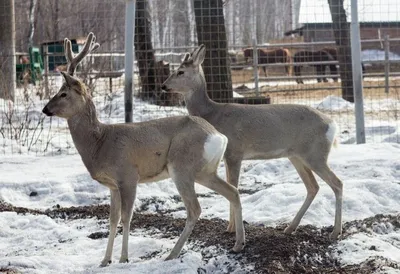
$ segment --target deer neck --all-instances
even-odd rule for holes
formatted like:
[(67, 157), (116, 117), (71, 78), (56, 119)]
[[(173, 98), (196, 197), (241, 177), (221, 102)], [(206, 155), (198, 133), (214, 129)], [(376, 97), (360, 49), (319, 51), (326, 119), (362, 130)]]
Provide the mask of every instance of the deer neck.
[(207, 116), (214, 111), (215, 107), (217, 103), (210, 99), (207, 93), (206, 82), (203, 74), (201, 79), (197, 85), (184, 96), (186, 107), (190, 115), (198, 116), (203, 117)]
[(71, 135), (75, 145), (78, 151), (81, 156), (84, 163), (88, 169), (90, 169), (92, 160), (96, 155), (98, 151), (101, 146), (104, 135), (104, 125), (100, 123), (97, 117), (96, 110), (93, 101), (88, 97), (85, 107), (78, 113), (68, 119), (68, 124)]

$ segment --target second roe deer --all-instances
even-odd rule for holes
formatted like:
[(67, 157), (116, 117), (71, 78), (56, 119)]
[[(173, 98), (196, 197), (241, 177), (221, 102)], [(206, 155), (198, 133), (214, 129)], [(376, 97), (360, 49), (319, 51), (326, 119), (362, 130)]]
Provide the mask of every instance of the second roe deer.
[(59, 91), (48, 103), (43, 110), (46, 115), (66, 118), (75, 145), (86, 167), (93, 179), (108, 187), (111, 192), (110, 221), (110, 230), (106, 252), (100, 266), (105, 266), (111, 262), (112, 251), (118, 223), (121, 219), (123, 229), (122, 250), (119, 262), (126, 262), (128, 258), (128, 242), (131, 218), (136, 192), (137, 184), (157, 181), (168, 178), (172, 178), (184, 203), (187, 213), (186, 225), (177, 242), (166, 259), (176, 258), (191, 233), (200, 214), (201, 210), (195, 191), (194, 183), (197, 182), (215, 191), (228, 199), (234, 208), (236, 226), (236, 242), (232, 250), (237, 252), (244, 248), (245, 239), (239, 194), (235, 188), (218, 177), (216, 171), (225, 151), (228, 139), (202, 118), (190, 116), (180, 116), (128, 124), (103, 124), (97, 118), (95, 106), (87, 89), (83, 82), (73, 76), (76, 67), (85, 56), (98, 47), (94, 40), (94, 34), (90, 33), (81, 52), (75, 57), (72, 51), (70, 40), (65, 39), (65, 48), (68, 65), (67, 72), (61, 72), (65, 81)]
[[(307, 192), (306, 199), (290, 225), (285, 229), (285, 233), (291, 233), (296, 229), (305, 213), (319, 190), (318, 184), (313, 174), (313, 171), (324, 180), (334, 191), (336, 202), (334, 229), (330, 236), (333, 240), (338, 238), (342, 230), (342, 183), (327, 165), (328, 156), (335, 139), (336, 123), (330, 118), (317, 110), (307, 106), (290, 104), (270, 105), (247, 105), (227, 103), (218, 103), (211, 100), (207, 94), (205, 77), (201, 65), (204, 61), (206, 49), (204, 45), (201, 45), (190, 54), (186, 53), (180, 66), (163, 84), (162, 89), (169, 92), (177, 92), (183, 95), (190, 115), (200, 116), (212, 124), (218, 131), (227, 136), (229, 141), (224, 158), (228, 182), (234, 186), (238, 186), (241, 164), (242, 160), (259, 159), (269, 159), (287, 157), (295, 167), (305, 185)], [(235, 223), (233, 216), (233, 208), (231, 207), (230, 221), (228, 227), (228, 231), (234, 231)]]

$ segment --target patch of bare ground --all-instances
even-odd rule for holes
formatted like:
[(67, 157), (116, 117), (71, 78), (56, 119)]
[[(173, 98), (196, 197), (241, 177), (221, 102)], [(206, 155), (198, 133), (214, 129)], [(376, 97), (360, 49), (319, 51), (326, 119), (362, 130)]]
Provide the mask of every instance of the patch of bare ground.
[[(332, 227), (317, 228), (310, 225), (300, 226), (294, 235), (287, 235), (283, 234), (283, 226), (277, 228), (257, 226), (245, 223), (246, 237), (247, 241), (244, 251), (237, 254), (229, 252), (235, 240), (234, 234), (226, 233), (227, 221), (216, 218), (212, 219), (200, 219), (196, 225), (189, 241), (198, 251), (205, 247), (217, 246), (228, 251), (228, 257), (242, 265), (254, 264), (255, 268), (251, 273), (375, 273), (387, 266), (399, 269), (399, 265), (379, 257), (369, 259), (360, 264), (342, 266), (332, 254), (335, 245), (327, 238)], [(81, 219), (95, 217), (103, 221), (109, 217), (109, 205), (102, 205), (62, 208), (56, 206), (53, 210), (40, 211), (17, 207), (0, 202), (0, 212), (11, 211), (21, 214), (44, 214), (52, 218), (71, 219)], [(146, 229), (150, 231), (155, 229), (167, 238), (176, 237), (182, 232), (186, 219), (174, 218), (165, 213), (149, 214), (134, 213), (130, 229)], [(378, 215), (363, 220), (353, 221), (344, 224), (344, 237), (351, 235), (355, 230), (372, 229), (379, 223), (391, 223), (395, 229), (400, 229), (400, 214), (396, 215)], [(93, 239), (104, 238), (108, 233), (96, 232), (87, 236)]]
[(12, 268), (4, 267), (0, 267), (0, 273), (7, 274), (19, 274), (22, 273)]

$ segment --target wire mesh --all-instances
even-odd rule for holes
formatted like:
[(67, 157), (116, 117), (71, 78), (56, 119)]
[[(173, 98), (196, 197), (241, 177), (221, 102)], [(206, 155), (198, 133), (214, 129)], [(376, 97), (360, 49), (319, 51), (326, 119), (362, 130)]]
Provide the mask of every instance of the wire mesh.
[[(355, 121), (350, 43), (350, 0), (332, 0), (224, 0), (137, 0), (135, 17), (134, 110), (134, 122), (170, 116), (187, 114), (182, 96), (161, 92), (161, 85), (171, 72), (178, 68), (185, 53), (193, 51), (199, 44), (206, 44), (206, 59), (203, 65), (207, 82), (208, 95), (214, 100), (221, 102), (286, 104), (290, 103), (310, 105), (333, 117), (340, 126), (340, 142), (355, 143)], [(1, 98), (0, 111), (0, 154), (28, 153), (43, 155), (76, 152), (65, 120), (45, 117), (40, 111), (61, 86), (63, 79), (59, 72), (67, 69), (63, 49), (63, 38), (71, 39), (75, 53), (82, 48), (85, 37), (90, 31), (94, 32), (101, 46), (99, 50), (89, 55), (78, 68), (77, 74), (89, 88), (96, 104), (99, 119), (106, 123), (124, 122), (124, 57), (125, 1), (90, 0), (86, 1), (68, 0), (5, 0), (0, 3), (0, 18), (3, 27), (0, 33)], [(395, 0), (359, 0), (359, 12), (364, 95), (365, 121), (367, 142), (400, 142), (400, 97), (399, 93), (400, 59), (400, 3)], [(14, 96), (9, 96), (11, 82), (16, 84)], [(14, 10), (13, 26), (7, 26), (10, 21)], [(10, 45), (16, 48), (10, 51)]]

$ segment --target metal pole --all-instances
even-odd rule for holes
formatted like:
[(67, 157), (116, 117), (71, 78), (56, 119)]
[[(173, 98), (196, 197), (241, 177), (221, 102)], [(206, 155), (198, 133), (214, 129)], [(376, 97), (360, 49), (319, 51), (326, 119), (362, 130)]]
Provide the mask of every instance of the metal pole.
[(259, 83), (258, 66), (258, 52), (256, 43), (256, 39), (253, 39), (253, 69), (255, 84), (255, 89), (256, 95), (258, 98), (259, 94)]
[(44, 82), (45, 96), (43, 96), (47, 99), (50, 99), (49, 80), (48, 78), (49, 74), (49, 66), (48, 50), (48, 46), (47, 44), (44, 48), (44, 67), (45, 73), (44, 78)]
[(385, 93), (389, 94), (389, 79), (390, 67), (389, 56), (390, 44), (389, 39), (389, 35), (385, 35), (384, 40), (385, 59)]
[(134, 47), (133, 43), (135, 24), (135, 8), (136, 0), (126, 0), (125, 17), (125, 79), (124, 93), (125, 109), (125, 122), (127, 123), (132, 122), (133, 108), (133, 91), (134, 87), (133, 78), (133, 73), (134, 53), (133, 55)]
[(259, 85), (258, 64), (258, 58), (257, 41), (258, 21), (257, 14), (258, 16), (257, 7), (258, 1), (253, 1), (253, 6), (252, 4), (253, 12), (253, 30), (252, 34), (253, 56), (253, 72), (255, 84), (255, 92), (257, 97), (259, 97)]
[(361, 58), (361, 52), (360, 35), (358, 17), (358, 5), (357, 0), (351, 0), (351, 47), (352, 61), (353, 83), (353, 88), (355, 103), (356, 132), (356, 136), (357, 144), (365, 143), (365, 127), (364, 120), (363, 97), (362, 75)]

